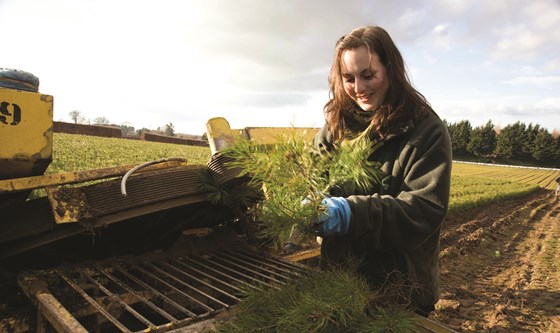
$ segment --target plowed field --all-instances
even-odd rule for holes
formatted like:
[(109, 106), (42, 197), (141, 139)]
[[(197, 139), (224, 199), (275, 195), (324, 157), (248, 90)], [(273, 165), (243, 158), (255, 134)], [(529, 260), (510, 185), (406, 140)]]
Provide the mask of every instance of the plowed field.
[(527, 196), (464, 211), (450, 213), (446, 219), (441, 238), (441, 297), (431, 317), (460, 332), (560, 332), (560, 200), (556, 199), (551, 191), (539, 190)]

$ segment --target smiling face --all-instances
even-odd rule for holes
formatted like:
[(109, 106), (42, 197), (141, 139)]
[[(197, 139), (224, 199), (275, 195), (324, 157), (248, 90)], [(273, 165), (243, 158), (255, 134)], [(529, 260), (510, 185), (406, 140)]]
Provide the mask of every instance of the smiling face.
[(360, 106), (365, 111), (372, 111), (377, 109), (383, 102), (389, 86), (389, 82), (386, 69), (376, 53), (369, 53), (367, 47), (360, 47), (358, 48), (345, 50), (342, 54), (341, 71), (345, 93)]

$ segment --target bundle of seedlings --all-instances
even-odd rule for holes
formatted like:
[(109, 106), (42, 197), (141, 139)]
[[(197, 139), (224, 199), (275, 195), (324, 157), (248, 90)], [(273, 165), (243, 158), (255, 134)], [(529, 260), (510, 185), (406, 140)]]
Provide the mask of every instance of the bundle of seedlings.
[[(257, 227), (259, 239), (272, 240), (273, 244), (282, 247), (293, 238), (294, 230), (311, 238), (315, 237), (316, 222), (325, 209), (321, 202), (332, 190), (348, 192), (371, 190), (383, 181), (379, 163), (367, 160), (379, 145), (363, 136), (342, 144), (331, 151), (316, 152), (302, 135), (293, 130), (289, 135), (278, 137), (274, 145), (262, 145), (243, 139), (223, 151), (227, 167), (238, 170), (245, 182), (239, 182), (233, 187), (225, 188), (215, 183), (208, 188), (214, 191), (213, 198), (234, 209), (236, 202), (245, 207), (243, 220), (249, 218)], [(343, 267), (333, 267), (325, 271), (311, 270), (303, 276), (283, 286), (265, 290), (253, 289), (244, 291), (244, 300), (237, 309), (236, 318), (223, 326), (220, 332), (411, 332), (415, 324), (414, 316), (399, 302), (384, 296), (396, 293), (387, 288), (380, 290), (372, 290), (362, 276), (354, 272), (360, 260)], [(251, 200), (243, 199), (245, 194), (260, 192), (257, 200), (251, 195)]]
[(385, 332), (414, 332), (416, 328), (416, 321), (411, 312), (400, 306), (385, 302), (383, 296), (370, 290), (365, 280), (349, 269), (334, 268), (326, 272), (312, 271), (298, 279), (278, 289), (271, 288), (263, 291), (258, 291), (254, 289), (246, 291), (244, 301), (238, 305), (236, 315), (229, 321), (219, 327), (219, 333), (244, 333), (257, 332), (261, 333), (284, 332), (347, 332), (362, 333)]
[(367, 160), (378, 146), (365, 137), (361, 137), (337, 147), (329, 152), (324, 151), (320, 153), (314, 150), (311, 144), (305, 140), (302, 134), (292, 130), (290, 134), (278, 137), (275, 144), (263, 145), (247, 140), (240, 140), (222, 152), (228, 158), (227, 167), (239, 169), (241, 177), (248, 177), (248, 187), (261, 191), (262, 197), (248, 208), (248, 213), (259, 227), (259, 236), (264, 239), (272, 240), (275, 245), (282, 246), (288, 242), (296, 229), (304, 234), (312, 235), (315, 227), (313, 224), (324, 211), (325, 207), (320, 203), (333, 189), (351, 187), (361, 191), (370, 190), (381, 182), (382, 174), (379, 163)]

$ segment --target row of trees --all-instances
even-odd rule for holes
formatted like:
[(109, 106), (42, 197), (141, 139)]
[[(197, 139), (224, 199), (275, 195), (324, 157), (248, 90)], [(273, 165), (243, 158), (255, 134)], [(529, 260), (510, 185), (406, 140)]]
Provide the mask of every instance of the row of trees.
[(146, 128), (136, 129), (132, 126), (128, 124), (117, 125), (110, 122), (108, 118), (104, 117), (98, 117), (91, 121), (83, 116), (80, 111), (76, 110), (69, 112), (69, 116), (72, 121), (76, 124), (85, 124), (104, 125), (117, 127), (121, 128), (123, 135), (129, 137), (140, 136), (143, 132), (161, 134), (169, 136), (175, 136), (175, 130), (174, 126), (171, 122), (163, 126), (159, 127), (155, 129), (150, 129)]
[(450, 134), (454, 158), (465, 159), (483, 159), (487, 161), (495, 161), (503, 163), (545, 166), (550, 167), (560, 167), (560, 136), (556, 133), (551, 133), (540, 125), (526, 124), (518, 122), (499, 129), (490, 120), (484, 126), (473, 127), (467, 119), (456, 123), (446, 123)]

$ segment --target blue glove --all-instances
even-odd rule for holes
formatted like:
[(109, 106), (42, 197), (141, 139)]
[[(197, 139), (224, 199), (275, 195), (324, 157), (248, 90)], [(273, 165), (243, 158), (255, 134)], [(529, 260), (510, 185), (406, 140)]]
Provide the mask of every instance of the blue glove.
[(350, 207), (346, 199), (341, 197), (326, 197), (321, 202), (326, 208), (325, 212), (322, 214), (314, 224), (316, 227), (317, 236), (326, 237), (336, 235), (346, 235), (349, 231), (351, 216), (351, 212)]

